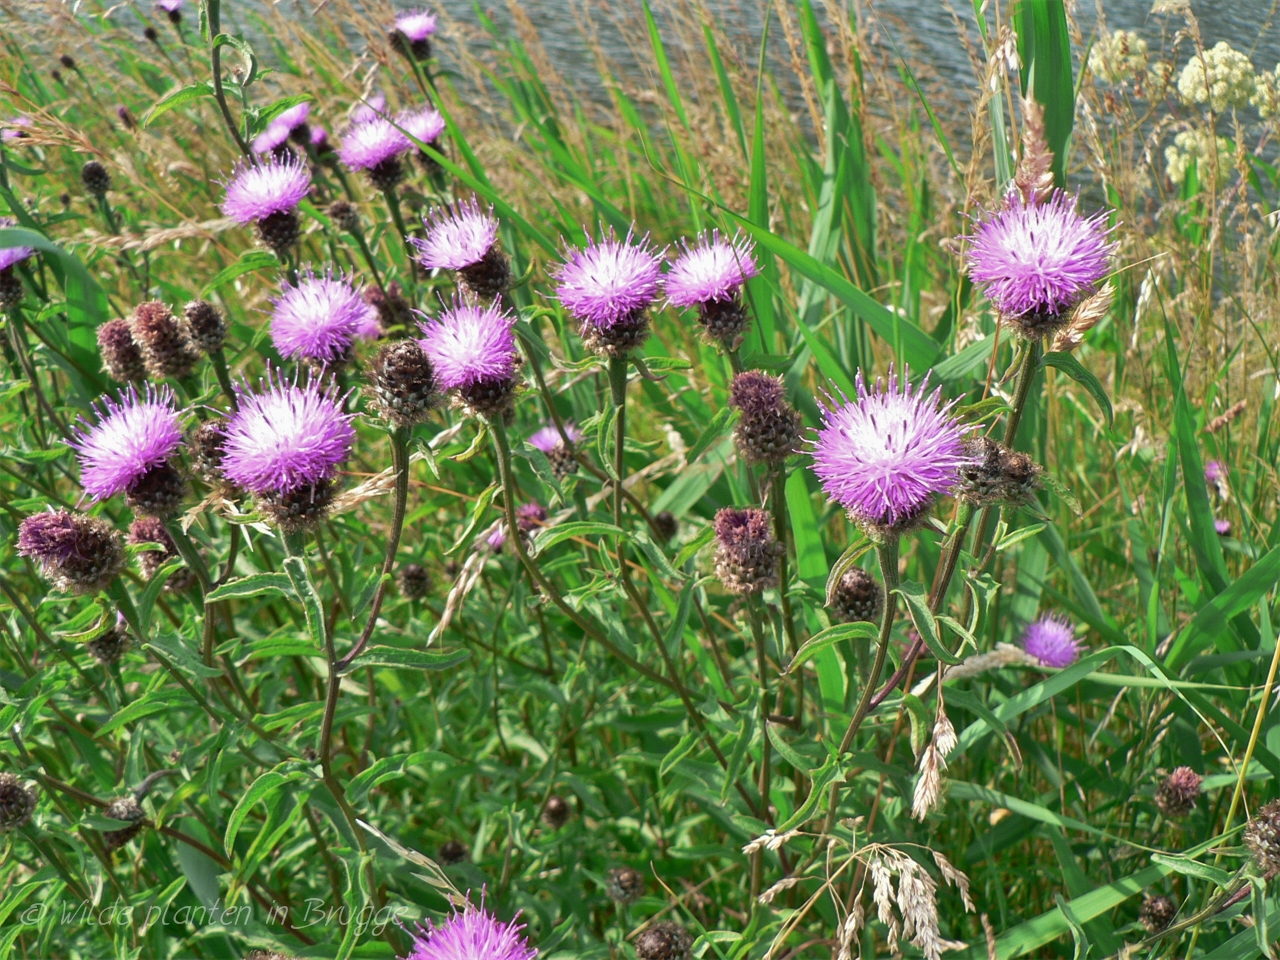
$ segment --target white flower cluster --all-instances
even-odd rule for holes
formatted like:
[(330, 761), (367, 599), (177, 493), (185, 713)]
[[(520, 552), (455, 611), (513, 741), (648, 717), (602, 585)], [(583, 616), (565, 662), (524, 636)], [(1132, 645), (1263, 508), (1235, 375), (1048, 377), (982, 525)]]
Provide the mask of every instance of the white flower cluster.
[(1090, 50), (1088, 68), (1091, 74), (1100, 81), (1115, 85), (1140, 78), (1146, 71), (1148, 59), (1148, 46), (1146, 41), (1133, 31), (1115, 30), (1109, 35), (1099, 38)]
[(1250, 103), (1257, 108), (1260, 116), (1265, 119), (1269, 117), (1280, 113), (1280, 64), (1271, 72), (1264, 71), (1258, 74), (1254, 93), (1250, 99)]
[(1184, 67), (1178, 79), (1178, 92), (1187, 104), (1208, 104), (1214, 112), (1221, 113), (1229, 107), (1241, 108), (1248, 105), (1256, 93), (1257, 79), (1253, 65), (1247, 56), (1231, 47), (1226, 41), (1220, 41), (1211, 49), (1192, 57)]
[[(1211, 149), (1208, 136), (1199, 130), (1181, 132), (1176, 135), (1174, 144), (1165, 149), (1166, 172), (1170, 180), (1179, 186), (1185, 181), (1188, 169), (1192, 161), (1196, 162), (1198, 174), (1202, 181), (1211, 175), (1212, 164)], [(1224, 178), (1234, 166), (1234, 147), (1226, 137), (1216, 136), (1216, 141), (1218, 177)]]

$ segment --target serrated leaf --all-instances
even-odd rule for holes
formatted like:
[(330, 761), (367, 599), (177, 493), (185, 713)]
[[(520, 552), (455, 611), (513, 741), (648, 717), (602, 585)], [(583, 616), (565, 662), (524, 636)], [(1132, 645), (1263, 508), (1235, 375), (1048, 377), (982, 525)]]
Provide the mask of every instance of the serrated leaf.
[(846, 639), (856, 638), (875, 639), (879, 633), (879, 628), (874, 624), (864, 621), (838, 624), (821, 631), (802, 644), (788, 665), (785, 672), (789, 674), (822, 650)]
[(1042, 365), (1054, 367), (1061, 370), (1084, 387), (1094, 399), (1103, 413), (1109, 429), (1113, 426), (1113, 411), (1111, 403), (1101, 383), (1094, 374), (1085, 368), (1073, 354), (1061, 352), (1049, 352), (1044, 354), (1041, 360)]

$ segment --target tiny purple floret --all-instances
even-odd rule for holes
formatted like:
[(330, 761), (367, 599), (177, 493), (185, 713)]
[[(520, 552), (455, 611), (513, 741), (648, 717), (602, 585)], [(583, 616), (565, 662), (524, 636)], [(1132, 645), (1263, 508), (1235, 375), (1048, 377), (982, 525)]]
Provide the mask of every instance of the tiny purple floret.
[[(33, 256), (35, 252), (34, 248), (23, 246), (0, 248), (0, 270), (5, 270), (24, 260)], [(12, 217), (0, 217), (0, 229), (17, 226), (17, 220)]]
[(754, 257), (752, 244), (743, 238), (723, 239), (717, 230), (700, 236), (694, 245), (682, 241), (683, 251), (672, 264), (664, 279), (664, 288), (668, 302), (677, 307), (689, 307), (708, 302), (733, 300), (745, 280), (758, 275), (759, 269)]
[(273, 214), (292, 211), (310, 192), (311, 178), (309, 167), (295, 158), (283, 159), (273, 157), (252, 163), (239, 165), (233, 173), (232, 179), (226, 186), (226, 193), (222, 208), (224, 214), (242, 224), (247, 224), (262, 220)]
[(406, 136), (386, 117), (376, 116), (371, 119), (354, 123), (344, 134), (339, 156), (343, 163), (352, 170), (370, 169), (392, 159), (409, 150), (412, 145)]
[(1046, 614), (1028, 625), (1024, 631), (1022, 641), (1025, 652), (1043, 666), (1060, 669), (1069, 666), (1080, 657), (1080, 646), (1074, 637), (1071, 623), (1058, 615)]
[(423, 9), (415, 9), (398, 14), (395, 21), (395, 28), (409, 40), (416, 43), (426, 40), (436, 32), (437, 26), (437, 17), (432, 13)]
[(1215, 532), (1221, 536), (1226, 536), (1230, 534), (1232, 526), (1230, 520), (1218, 518), (1214, 522)]
[(518, 357), (513, 326), (516, 319), (496, 304), (484, 307), (455, 301), (453, 307), (441, 313), (437, 318), (420, 325), (424, 336), (419, 342), (431, 360), (441, 387), (446, 390), (471, 387), (481, 383), (497, 383), (509, 380), (515, 375)]
[(1221, 482), (1226, 476), (1226, 469), (1220, 461), (1215, 460), (1211, 460), (1204, 464), (1204, 476), (1206, 483), (1215, 486)]
[(406, 133), (420, 143), (430, 146), (434, 144), (445, 130), (447, 125), (443, 115), (433, 107), (427, 106), (414, 110), (404, 111), (397, 116), (396, 121)]
[(343, 358), (357, 338), (377, 336), (378, 314), (376, 308), (364, 300), (359, 290), (342, 275), (329, 273), (318, 275), (309, 272), (304, 274), (297, 286), (283, 284), (283, 295), (274, 302), (271, 330), (273, 343), (282, 356), (328, 363)]
[(523, 934), (524, 926), (516, 921), (503, 922), (482, 907), (467, 906), (460, 912), (455, 913), (439, 926), (428, 922), (414, 939), (413, 950), (404, 960), (535, 960), (538, 954), (537, 950), (531, 947)]
[(364, 123), (384, 115), (386, 108), (386, 96), (380, 91), (375, 91), (362, 102), (355, 104), (350, 111), (350, 119), (353, 124)]
[(183, 442), (173, 391), (167, 386), (149, 385), (141, 395), (132, 386), (121, 393), (118, 399), (108, 397), (96, 408), (99, 415), (97, 424), (90, 427), (82, 422), (70, 443), (81, 465), (81, 484), (93, 500), (102, 500), (124, 491), (153, 468), (167, 461)]
[(492, 205), (486, 212), (474, 198), (453, 205), (433, 208), (422, 220), (427, 232), (425, 239), (410, 238), (418, 253), (419, 264), (428, 269), (461, 270), (481, 262), (498, 239), (499, 222), (493, 214)]
[(240, 408), (227, 425), (223, 450), (222, 472), (228, 480), (256, 494), (284, 494), (331, 478), (349, 453), (355, 435), (351, 422), (353, 416), (344, 412), (342, 402), (332, 385), (324, 390), (313, 380), (302, 386), (270, 374), (256, 394), (243, 387), (238, 391)]
[(33, 126), (32, 119), (24, 115), (20, 115), (0, 122), (0, 139), (5, 141), (23, 138), (26, 134), (22, 128)]
[[(544, 453), (550, 453), (562, 447), (563, 441), (560, 432), (554, 424), (547, 424), (529, 436), (527, 442)], [(576, 443), (582, 436), (582, 432), (573, 422), (566, 422), (563, 427), (571, 443)]]
[(1109, 240), (1104, 211), (1087, 218), (1078, 213), (1076, 199), (1062, 191), (1056, 191), (1047, 201), (1028, 205), (1015, 190), (1004, 209), (982, 221), (973, 235), (966, 238), (972, 243), (967, 254), (969, 275), (1004, 316), (1015, 317), (1033, 313), (1059, 315), (1093, 292), (1108, 270), (1108, 262), (1114, 246)]
[(927, 393), (927, 379), (916, 388), (890, 371), (887, 385), (880, 380), (869, 390), (860, 371), (856, 377), (856, 397), (823, 411), (824, 423), (813, 446), (814, 469), (828, 497), (842, 505), (856, 522), (891, 528), (919, 517), (937, 495), (947, 492), (956, 482), (959, 468), (968, 462), (964, 449), (965, 427), (950, 414), (951, 403), (942, 403), (940, 389)]
[(557, 274), (557, 296), (568, 311), (581, 322), (606, 329), (628, 322), (651, 303), (657, 295), (660, 272), (661, 255), (652, 248), (647, 235), (634, 242), (631, 232), (621, 241), (610, 231), (601, 241), (589, 240), (586, 248), (569, 250)]

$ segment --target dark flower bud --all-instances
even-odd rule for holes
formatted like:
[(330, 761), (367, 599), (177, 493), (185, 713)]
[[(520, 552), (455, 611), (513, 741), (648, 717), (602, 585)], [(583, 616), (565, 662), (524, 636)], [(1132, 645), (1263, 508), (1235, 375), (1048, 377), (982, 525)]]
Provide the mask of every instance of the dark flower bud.
[(148, 374), (155, 379), (170, 377), (178, 379), (188, 376), (199, 357), (184, 322), (179, 320), (167, 305), (159, 301), (149, 301), (141, 304), (135, 310), (131, 329), (133, 337), (140, 349)]
[(213, 355), (222, 349), (226, 335), (226, 324), (222, 316), (212, 304), (203, 300), (195, 300), (186, 304), (183, 312), (191, 338), (199, 349), (208, 355)]
[(569, 803), (563, 798), (558, 795), (553, 794), (548, 799), (542, 813), (542, 821), (553, 829), (558, 829), (566, 824), (571, 816), (572, 811)]
[(518, 528), (521, 532), (526, 534), (536, 531), (544, 525), (548, 515), (546, 509), (540, 504), (536, 502), (529, 502), (517, 506), (516, 513)]
[(458, 270), (459, 281), (464, 288), (482, 300), (492, 300), (506, 290), (510, 282), (510, 270), (509, 261), (496, 242), (485, 253), (481, 259)]
[(878, 622), (883, 609), (884, 591), (878, 580), (861, 568), (854, 566), (845, 572), (833, 589), (827, 605), (831, 610), (834, 618), (842, 622), (854, 622), (861, 621)]
[(149, 470), (126, 488), (126, 503), (138, 516), (168, 519), (177, 514), (187, 493), (187, 484), (181, 472), (173, 462), (165, 461)]
[(698, 303), (699, 319), (708, 337), (725, 345), (729, 349), (736, 349), (740, 345), (749, 326), (750, 319), (744, 306), (739, 297), (736, 295), (728, 299), (713, 299)]
[(746, 462), (756, 464), (780, 465), (793, 452), (800, 438), (802, 422), (799, 413), (785, 400), (785, 389), (782, 380), (757, 371), (746, 371), (735, 376), (730, 386), (729, 404), (740, 411), (741, 415), (734, 434), (736, 444)]
[(109, 172), (103, 164), (96, 160), (89, 160), (83, 166), (81, 172), (82, 183), (89, 194), (99, 199), (104, 198), (111, 186), (111, 180)]
[[(175, 543), (162, 520), (152, 515), (136, 518), (131, 525), (127, 540), (130, 545), (149, 544), (160, 544), (164, 549), (143, 551), (137, 554), (140, 569), (146, 579), (151, 579), (162, 566), (179, 556)], [(190, 570), (185, 567), (171, 574), (165, 584), (165, 590), (182, 594), (191, 587), (194, 577)]]
[(755, 594), (778, 584), (777, 567), (782, 550), (773, 533), (772, 518), (765, 510), (724, 508), (715, 515), (714, 524), (717, 546), (715, 561), (716, 573), (728, 591), (735, 594)]
[(689, 960), (694, 939), (680, 923), (669, 921), (664, 921), (649, 925), (636, 937), (634, 944), (638, 960)]
[(59, 61), (64, 68), (74, 70), (76, 66), (76, 62), (70, 55), (64, 54), (59, 57)]
[(426, 568), (416, 563), (409, 563), (400, 567), (397, 574), (397, 585), (401, 594), (406, 598), (412, 600), (421, 600), (428, 596), (432, 589), (432, 583), (430, 575)]
[(144, 38), (151, 43), (158, 43), (159, 34), (154, 27), (149, 26), (144, 29)]
[(484, 380), (459, 387), (457, 392), (459, 397), (468, 408), (477, 415), (492, 419), (498, 417), (506, 418), (512, 413), (517, 382), (513, 377), (502, 380)]
[(1280, 872), (1280, 800), (1273, 800), (1259, 809), (1255, 816), (1247, 822), (1243, 835), (1245, 844), (1251, 852), (1257, 865), (1265, 878), (1269, 879)]
[(146, 379), (146, 371), (141, 349), (134, 339), (129, 321), (118, 318), (107, 322), (97, 329), (97, 337), (104, 368), (110, 377), (120, 383), (128, 383)]
[(466, 845), (453, 839), (443, 842), (438, 851), (438, 860), (443, 864), (449, 865), (461, 862), (468, 857), (469, 851)]
[(274, 212), (254, 222), (261, 241), (274, 252), (280, 260), (285, 261), (287, 249), (297, 242), (300, 232), (300, 228), (296, 210), (291, 209)]
[(407, 339), (384, 345), (372, 360), (371, 367), (374, 401), (380, 415), (396, 427), (410, 426), (425, 420), (438, 398), (435, 373), (430, 359), (417, 340)]
[(34, 786), (24, 784), (12, 773), (0, 773), (0, 833), (16, 830), (26, 825), (30, 820), (34, 812), (37, 800), (37, 793)]
[(1001, 471), (1004, 488), (1004, 496), (1007, 502), (1020, 505), (1030, 503), (1039, 489), (1042, 467), (1025, 453), (1017, 451), (1006, 451), (1001, 461)]
[(360, 225), (358, 211), (353, 204), (345, 200), (336, 200), (328, 206), (328, 215), (336, 226), (343, 231), (354, 234), (359, 231)]
[(655, 533), (663, 543), (669, 542), (677, 534), (679, 527), (678, 521), (672, 513), (664, 510), (653, 516), (653, 524)]
[(65, 208), (69, 208), (73, 199), (70, 194), (64, 191), (59, 198), (61, 205)]
[(404, 168), (399, 158), (393, 156), (367, 169), (366, 173), (373, 186), (380, 191), (385, 193), (395, 188), (404, 179)]
[(126, 106), (121, 105), (117, 109), (117, 115), (127, 130), (132, 130), (136, 128), (136, 122), (133, 116)]
[(111, 852), (123, 846), (139, 834), (145, 825), (145, 814), (138, 801), (134, 796), (130, 795), (112, 801), (103, 812), (104, 817), (114, 820), (122, 821), (129, 824), (119, 829), (104, 831), (102, 835), (103, 843), (107, 852)]
[(603, 326), (592, 323), (585, 323), (581, 325), (580, 334), (584, 347), (599, 356), (609, 358), (624, 358), (639, 351), (650, 334), (650, 320), (646, 310), (642, 309), (631, 316), (620, 321), (611, 326)]
[(334, 496), (333, 483), (327, 479), (283, 493), (274, 492), (258, 496), (258, 504), (267, 517), (285, 532), (295, 532), (313, 527), (323, 519), (332, 503)]
[(1156, 806), (1167, 818), (1183, 818), (1193, 810), (1201, 792), (1202, 778), (1189, 767), (1182, 766), (1175, 769), (1156, 789), (1154, 798)]
[(12, 266), (0, 270), (0, 310), (8, 309), (16, 306), (21, 303), (25, 295), (24, 289), (20, 278)]
[(128, 644), (128, 632), (122, 617), (117, 614), (117, 622), (92, 639), (87, 644), (88, 652), (97, 662), (107, 665), (117, 662), (123, 654)]
[(50, 71), (50, 75), (52, 79), (56, 82), (61, 83), (63, 78), (60, 69), (55, 68)]
[(110, 584), (123, 568), (125, 557), (123, 541), (119, 533), (104, 520), (68, 510), (60, 509), (30, 516), (21, 521), (17, 542), (18, 552), (33, 559), (56, 589), (68, 592), (95, 593)]
[(182, 15), (180, 10), (176, 8), (167, 10), (167, 15), (168, 19), (172, 24), (176, 25), (180, 23), (182, 19)]
[(1167, 929), (1176, 917), (1178, 908), (1176, 903), (1168, 896), (1158, 895), (1144, 898), (1139, 911), (1138, 920), (1148, 932), (1154, 934)]
[(187, 439), (187, 445), (192, 471), (207, 483), (215, 486), (225, 484), (221, 472), (226, 436), (227, 421), (222, 418), (213, 418), (200, 424)]
[(461, 568), (459, 562), (453, 559), (448, 559), (444, 565), (444, 571), (446, 578), (451, 581), (455, 580)]
[(638, 900), (645, 890), (645, 877), (635, 869), (628, 867), (610, 869), (608, 877), (607, 892), (610, 899), (620, 904), (629, 904)]

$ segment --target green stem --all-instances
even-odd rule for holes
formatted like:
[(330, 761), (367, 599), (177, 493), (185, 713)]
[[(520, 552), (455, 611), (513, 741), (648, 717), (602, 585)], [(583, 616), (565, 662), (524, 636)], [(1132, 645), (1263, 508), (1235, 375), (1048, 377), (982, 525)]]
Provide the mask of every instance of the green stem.
[(211, 592), (213, 587), (212, 579), (208, 568), (195, 545), (182, 528), (181, 524), (177, 518), (171, 518), (164, 521), (165, 527), (174, 541), (176, 547), (183, 560), (196, 576), (201, 586), (202, 595)]
[[(768, 734), (769, 696), (767, 652), (765, 638), (761, 623), (759, 604), (754, 596), (747, 596), (748, 617), (754, 642), (757, 663), (759, 704), (758, 717), (762, 748), (757, 780), (757, 790), (760, 796), (760, 808), (765, 822), (772, 822), (769, 813), (769, 791), (771, 780), (771, 742)], [(750, 895), (753, 904), (760, 893), (763, 876), (763, 849), (758, 849), (753, 853)]]
[[(625, 475), (624, 445), (626, 426), (626, 393), (628, 362), (626, 357), (609, 359), (608, 372), (612, 401), (617, 412), (615, 423), (614, 479), (613, 516), (615, 526), (621, 527), (624, 501), (623, 486)], [(624, 564), (622, 537), (619, 535), (617, 545), (619, 564)]]
[(395, 187), (390, 187), (383, 191), (385, 200), (393, 221), (401, 238), (405, 253), (409, 263), (411, 276), (414, 270), (416, 262), (413, 249), (407, 232), (400, 207), (399, 198)]
[(355, 239), (361, 251), (362, 255), (374, 278), (376, 284), (383, 296), (387, 296), (386, 288), (377, 267), (371, 251), (361, 230), (358, 228), (350, 233)]
[(33, 364), (27, 352), (23, 321), (19, 307), (15, 306), (9, 310), (10, 332), (12, 345), (23, 371), (30, 383), (39, 405), (64, 438), (70, 438), (71, 434), (65, 422), (61, 419), (48, 401), (40, 384)]
[(220, 349), (210, 355), (216, 378), (233, 412), (238, 411), (238, 398), (230, 379), (224, 351)]
[(218, 42), (221, 34), (220, 25), (220, 0), (205, 0), (210, 41), (210, 61), (215, 98), (226, 126), (242, 155), (247, 158), (252, 157), (249, 148), (239, 131), (228, 107), (221, 75), (221, 46)]

